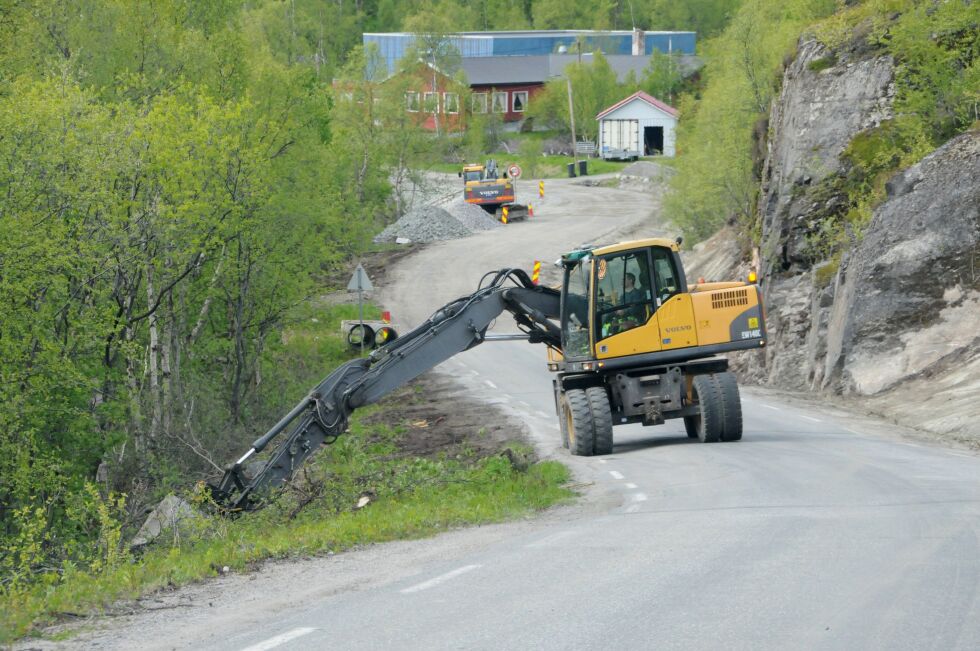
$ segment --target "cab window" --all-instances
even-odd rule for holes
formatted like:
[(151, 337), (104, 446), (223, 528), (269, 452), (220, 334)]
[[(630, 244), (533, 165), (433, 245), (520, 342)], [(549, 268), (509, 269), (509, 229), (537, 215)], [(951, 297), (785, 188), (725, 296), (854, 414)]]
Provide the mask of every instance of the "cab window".
[(464, 172), (464, 182), (471, 182), (478, 181), (482, 180), (482, 172), (478, 170), (473, 170)]
[(596, 317), (597, 339), (608, 337), (645, 324), (655, 310), (653, 285), (651, 281), (650, 262), (647, 249), (600, 257), (596, 263)]
[(566, 271), (565, 293), (562, 299), (562, 313), (563, 353), (566, 358), (580, 358), (591, 357), (589, 305), (589, 273), (591, 266), (588, 260), (582, 260)]
[(670, 250), (663, 248), (656, 247), (651, 250), (656, 281), (656, 303), (658, 307), (671, 297), (680, 292), (678, 277)]

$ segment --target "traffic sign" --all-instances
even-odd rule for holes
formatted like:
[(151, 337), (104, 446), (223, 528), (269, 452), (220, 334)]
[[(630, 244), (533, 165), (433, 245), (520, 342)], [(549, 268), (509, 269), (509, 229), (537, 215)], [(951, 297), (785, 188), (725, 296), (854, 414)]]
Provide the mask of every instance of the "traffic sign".
[(358, 264), (347, 287), (348, 291), (373, 291), (373, 286), (365, 270), (361, 264)]
[(522, 173), (521, 167), (517, 163), (511, 164), (508, 168), (508, 175), (513, 179), (519, 179)]

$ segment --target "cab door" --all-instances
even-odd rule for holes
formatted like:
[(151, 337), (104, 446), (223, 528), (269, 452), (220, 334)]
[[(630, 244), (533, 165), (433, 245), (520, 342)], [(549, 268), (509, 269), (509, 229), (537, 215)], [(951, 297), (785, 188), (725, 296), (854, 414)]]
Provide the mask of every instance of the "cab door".
[(669, 249), (654, 246), (651, 250), (653, 266), (656, 311), (660, 334), (661, 350), (667, 350), (697, 345), (693, 305), (690, 295), (684, 292), (681, 277), (676, 266), (675, 258)]

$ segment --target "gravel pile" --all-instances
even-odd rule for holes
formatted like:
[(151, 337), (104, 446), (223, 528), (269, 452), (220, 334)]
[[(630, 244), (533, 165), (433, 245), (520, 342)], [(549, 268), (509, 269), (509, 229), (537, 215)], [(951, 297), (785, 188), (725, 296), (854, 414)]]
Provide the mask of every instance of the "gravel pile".
[(461, 238), (471, 234), (472, 230), (468, 228), (451, 214), (444, 209), (432, 206), (427, 206), (417, 209), (411, 210), (376, 236), (373, 240), (378, 243), (387, 242), (393, 242), (398, 238), (404, 238), (414, 242), (429, 242), (441, 240)]
[(501, 227), (503, 224), (490, 215), (484, 210), (478, 206), (466, 202), (461, 198), (457, 198), (450, 202), (446, 207), (447, 211), (463, 225), (473, 231), (479, 231), (490, 230)]

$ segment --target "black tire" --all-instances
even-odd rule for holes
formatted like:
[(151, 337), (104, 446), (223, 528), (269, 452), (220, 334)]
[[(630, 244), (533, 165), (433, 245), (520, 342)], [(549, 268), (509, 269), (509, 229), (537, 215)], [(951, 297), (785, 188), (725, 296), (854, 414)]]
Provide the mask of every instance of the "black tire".
[(360, 349), (363, 338), (363, 348), (368, 349), (373, 347), (375, 340), (375, 333), (373, 329), (366, 324), (355, 324), (348, 332), (347, 339), (349, 346), (353, 349)]
[(740, 400), (740, 396), (736, 378), (731, 372), (723, 372), (712, 375), (717, 385), (721, 399), (722, 412), (721, 441), (739, 441), (742, 437), (743, 423)]
[(591, 387), (586, 390), (592, 417), (594, 437), (594, 454), (599, 455), (611, 454), (613, 450), (613, 427), (611, 410), (607, 392), (604, 387)]
[(698, 425), (701, 419), (697, 416), (685, 416), (683, 419), (688, 438), (697, 439), (698, 437)]
[(577, 456), (592, 456), (594, 452), (594, 434), (592, 414), (588, 398), (585, 391), (581, 389), (571, 389), (564, 392), (561, 402), (563, 415), (568, 438), (570, 454)]
[(720, 390), (717, 384), (710, 375), (697, 375), (693, 381), (693, 392), (699, 406), (699, 414), (693, 417), (697, 422), (697, 438), (704, 443), (719, 442), (722, 429), (722, 410)]

